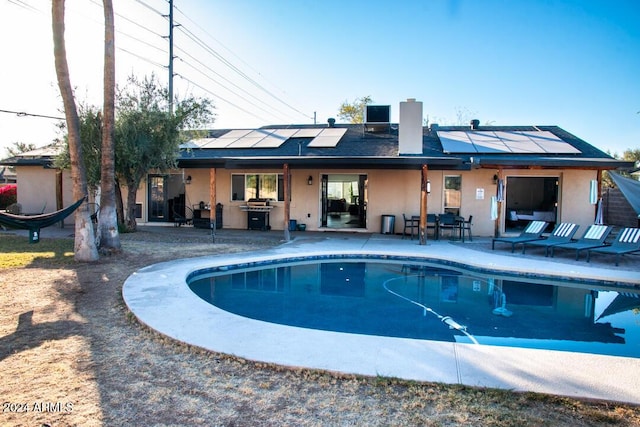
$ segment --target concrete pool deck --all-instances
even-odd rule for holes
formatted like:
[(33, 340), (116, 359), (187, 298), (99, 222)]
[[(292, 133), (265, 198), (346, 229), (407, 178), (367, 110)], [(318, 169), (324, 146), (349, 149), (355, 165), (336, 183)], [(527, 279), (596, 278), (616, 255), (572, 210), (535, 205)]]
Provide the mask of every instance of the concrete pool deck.
[(128, 278), (123, 287), (123, 297), (128, 307), (142, 323), (159, 332), (180, 341), (207, 349), (252, 360), (290, 366), (364, 375), (394, 377), (419, 381), (429, 381), (545, 393), (575, 397), (599, 399), (640, 404), (640, 359), (558, 351), (491, 346), (351, 334), (299, 328), (253, 320), (223, 311), (209, 304), (190, 291), (184, 279), (192, 272), (221, 265), (302, 256), (321, 256), (329, 254), (356, 254), (416, 256), (461, 262), (480, 268), (513, 272), (547, 274), (626, 283), (632, 286), (640, 286), (640, 273), (636, 271), (592, 266), (560, 263), (540, 257), (536, 259), (513, 256), (508, 251), (482, 252), (445, 241), (429, 241), (426, 246), (420, 246), (416, 241), (388, 235), (328, 233), (300, 233), (292, 241), (268, 250), (246, 253), (198, 257), (157, 264), (141, 269)]

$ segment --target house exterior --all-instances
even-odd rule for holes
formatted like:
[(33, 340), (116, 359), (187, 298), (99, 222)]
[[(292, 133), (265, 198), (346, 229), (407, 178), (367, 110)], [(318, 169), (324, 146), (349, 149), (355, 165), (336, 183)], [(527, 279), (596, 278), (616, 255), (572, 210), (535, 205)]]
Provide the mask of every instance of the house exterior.
[[(410, 99), (400, 103), (400, 123), (389, 123), (389, 106), (369, 106), (364, 124), (336, 124), (333, 119), (322, 125), (265, 126), (259, 129), (211, 130), (207, 138), (191, 141), (181, 146), (178, 169), (169, 173), (150, 173), (137, 194), (140, 223), (167, 223), (182, 215), (196, 217), (195, 225), (208, 228), (212, 219), (217, 228), (289, 230), (295, 222), (310, 231), (403, 232), (403, 214), (423, 218), (428, 214), (450, 212), (472, 220), (473, 236), (492, 236), (514, 230), (533, 219), (543, 219), (551, 223), (574, 222), (585, 228), (594, 221), (596, 206), (593, 202), (593, 182), (599, 183), (602, 171), (633, 167), (632, 162), (619, 161), (558, 126), (482, 126), (475, 120), (468, 126), (422, 126), (422, 103)], [(65, 206), (71, 203), (67, 174), (48, 169), (42, 157), (39, 167), (32, 161), (9, 159), (1, 163), (16, 166), (19, 186), (18, 199), (23, 205), (38, 204), (56, 194), (62, 194)], [(385, 219), (395, 218), (393, 230), (384, 230)]]

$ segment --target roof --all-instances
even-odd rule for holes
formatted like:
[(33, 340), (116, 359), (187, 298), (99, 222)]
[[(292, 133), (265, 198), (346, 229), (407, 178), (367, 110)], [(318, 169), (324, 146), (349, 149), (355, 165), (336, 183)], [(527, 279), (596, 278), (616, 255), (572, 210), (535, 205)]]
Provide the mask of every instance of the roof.
[(58, 156), (64, 149), (63, 145), (59, 143), (55, 143), (26, 152), (21, 153), (17, 155), (0, 161), (0, 165), (15, 166), (36, 166), (51, 167), (56, 156)]
[[(432, 170), (469, 170), (475, 168), (503, 168), (596, 169), (609, 170), (634, 168), (633, 162), (617, 160), (583, 140), (557, 126), (480, 126), (472, 130), (469, 126), (439, 126), (423, 127), (422, 154), (399, 154), (398, 124), (390, 124), (379, 127), (377, 132), (370, 132), (361, 124), (337, 124), (329, 128), (325, 125), (303, 125), (267, 126), (257, 129), (224, 129), (210, 130), (207, 140), (193, 140), (181, 145), (178, 166), (185, 168), (281, 168), (285, 162), (292, 168), (318, 168), (420, 169), (425, 164)], [(544, 133), (571, 147), (560, 152), (511, 152), (498, 150), (445, 152), (439, 132), (493, 133), (507, 132)], [(58, 143), (0, 161), (0, 165), (52, 167), (53, 161), (62, 148)], [(217, 139), (223, 140), (231, 132), (246, 136), (247, 143), (221, 145)], [(312, 137), (327, 129), (335, 129), (338, 137), (326, 138), (320, 143)], [(254, 144), (259, 138), (252, 139), (248, 136), (255, 135), (279, 135), (279, 139), (271, 137), (269, 141)]]
[[(226, 145), (220, 142), (233, 131), (238, 135), (248, 134), (251, 130), (240, 131), (228, 129), (209, 130), (209, 138), (204, 140), (194, 140), (182, 145), (181, 155), (178, 162), (180, 167), (211, 167), (238, 168), (281, 167), (284, 162), (293, 167), (306, 167), (341, 168), (354, 166), (371, 168), (418, 169), (426, 164), (432, 170), (467, 170), (480, 167), (491, 168), (520, 168), (527, 167), (615, 169), (633, 167), (632, 163), (617, 160), (572, 134), (556, 126), (482, 126), (472, 130), (467, 126), (440, 126), (424, 127), (422, 154), (399, 154), (398, 124), (390, 124), (378, 132), (367, 132), (362, 124), (335, 124), (334, 128), (344, 130), (344, 134), (334, 146), (314, 146), (314, 137), (297, 137), (295, 131), (301, 129), (327, 129), (327, 125), (267, 126), (259, 129), (266, 135), (270, 132), (288, 130), (292, 137), (283, 137), (279, 144), (254, 144), (255, 140), (247, 137), (245, 144), (239, 143)], [(542, 152), (475, 152), (445, 152), (441, 139), (438, 134), (443, 132), (521, 132), (550, 134), (572, 149), (556, 153)]]

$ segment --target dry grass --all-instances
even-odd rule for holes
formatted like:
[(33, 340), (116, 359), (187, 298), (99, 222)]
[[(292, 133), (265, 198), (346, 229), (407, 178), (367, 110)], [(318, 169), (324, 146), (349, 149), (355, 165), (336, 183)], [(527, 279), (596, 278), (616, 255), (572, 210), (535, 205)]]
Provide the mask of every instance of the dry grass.
[[(514, 393), (498, 390), (332, 374), (312, 370), (292, 369), (252, 362), (179, 344), (139, 325), (126, 309), (121, 296), (121, 284), (135, 270), (151, 263), (187, 256), (192, 253), (201, 254), (252, 250), (279, 244), (270, 234), (251, 233), (252, 241), (220, 237), (214, 246), (203, 230), (164, 229), (123, 235), (123, 254), (104, 257), (96, 264), (79, 264), (64, 255), (72, 245), (72, 239), (60, 239), (29, 246), (24, 237), (0, 235), (0, 358), (2, 401), (18, 405), (12, 407), (3, 403), (0, 425), (61, 426), (123, 425), (318, 426), (330, 425), (519, 426), (553, 426), (640, 425), (640, 408), (616, 403), (586, 401), (529, 393)], [(9, 258), (13, 259), (22, 258), (22, 268), (5, 264)], [(56, 256), (28, 256), (35, 250)]]

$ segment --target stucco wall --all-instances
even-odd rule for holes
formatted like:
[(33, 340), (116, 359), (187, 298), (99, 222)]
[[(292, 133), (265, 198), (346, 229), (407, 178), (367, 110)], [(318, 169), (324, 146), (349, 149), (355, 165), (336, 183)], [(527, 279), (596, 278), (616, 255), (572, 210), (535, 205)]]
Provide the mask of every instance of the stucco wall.
[[(46, 169), (41, 166), (16, 166), (17, 185), (18, 183), (17, 197), (18, 203), (22, 205), (22, 213), (42, 213), (44, 207), (44, 213), (48, 213), (70, 205), (76, 200), (73, 200), (73, 190), (72, 183), (69, 171), (64, 171), (62, 178), (62, 188), (63, 206), (58, 207), (56, 203), (56, 193), (57, 171), (54, 169)], [(68, 217), (64, 221), (65, 225), (69, 224), (73, 224), (73, 215)]]
[[(367, 216), (366, 231), (379, 233), (382, 215), (396, 215), (395, 233), (401, 233), (403, 225), (402, 214), (419, 215), (421, 175), (419, 170), (398, 171), (390, 170), (366, 170), (332, 169), (323, 171), (303, 169), (291, 169), (291, 184), (292, 196), (289, 217), (307, 225), (307, 230), (320, 230), (320, 187), (322, 174), (366, 174), (368, 178), (367, 185)], [(444, 177), (448, 175), (460, 175), (462, 199), (460, 215), (466, 218), (473, 216), (473, 235), (478, 236), (494, 236), (495, 222), (490, 217), (491, 197), (496, 194), (497, 187), (493, 180), (496, 169), (474, 169), (469, 171), (428, 171), (428, 178), (431, 184), (431, 191), (427, 199), (427, 213), (442, 213), (444, 209)], [(596, 171), (567, 170), (563, 171), (547, 170), (503, 170), (503, 177), (555, 177), (559, 181), (558, 204), (558, 221), (574, 222), (580, 225), (582, 231), (593, 222), (596, 207), (589, 203), (589, 181), (596, 178)], [(223, 228), (245, 229), (247, 225), (247, 214), (238, 208), (246, 202), (231, 200), (231, 173), (282, 173), (282, 169), (256, 170), (239, 169), (231, 171), (220, 169), (216, 171), (217, 202), (223, 205)], [(185, 186), (187, 204), (197, 204), (200, 200), (209, 203), (209, 169), (187, 169), (184, 173), (192, 176), (192, 184)], [(270, 224), (273, 230), (284, 230), (284, 202), (273, 202), (275, 208), (271, 211)], [(143, 202), (146, 197), (145, 189), (140, 189), (138, 203)], [(506, 217), (505, 204), (502, 204), (501, 219)], [(313, 185), (308, 185), (308, 176), (313, 178)]]
[(580, 229), (578, 230), (577, 237), (581, 236), (588, 226), (594, 223), (596, 209), (596, 205), (591, 205), (589, 200), (590, 188), (590, 181), (597, 178), (597, 172), (594, 170), (568, 170), (562, 172), (560, 183), (559, 206), (558, 222), (571, 222), (580, 225)]

